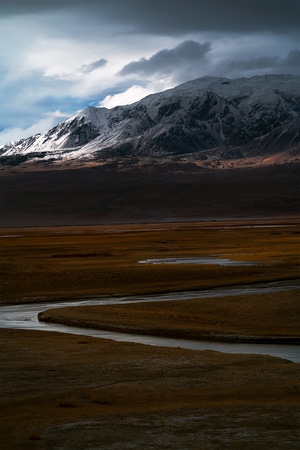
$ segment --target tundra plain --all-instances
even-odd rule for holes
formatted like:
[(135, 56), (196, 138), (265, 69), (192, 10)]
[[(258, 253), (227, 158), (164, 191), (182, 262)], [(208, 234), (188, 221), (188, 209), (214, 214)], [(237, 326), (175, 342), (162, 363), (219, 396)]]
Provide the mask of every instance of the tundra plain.
[[(273, 357), (258, 355), (235, 355), (216, 352), (163, 348), (57, 333), (28, 330), (1, 329), (1, 448), (9, 450), (29, 449), (159, 449), (216, 449), (299, 448), (299, 416), (300, 364)], [(294, 218), (271, 220), (141, 224), (1, 229), (1, 304), (15, 304), (91, 297), (156, 293), (230, 286), (268, 281), (296, 279), (299, 275), (299, 222)], [(198, 326), (224, 335), (234, 328), (239, 333), (269, 337), (276, 335), (300, 337), (298, 291), (223, 299), (210, 299), (210, 304), (199, 300), (158, 304), (132, 305), (120, 314), (110, 306), (83, 310), (60, 310), (68, 318), (76, 313), (76, 320), (87, 321), (106, 313), (106, 321), (114, 320), (126, 327), (132, 322), (143, 331), (146, 319), (162, 331), (175, 327), (177, 336), (185, 332), (192, 316)], [(140, 260), (151, 258), (212, 256), (255, 262), (251, 265), (162, 265), (140, 264)]]

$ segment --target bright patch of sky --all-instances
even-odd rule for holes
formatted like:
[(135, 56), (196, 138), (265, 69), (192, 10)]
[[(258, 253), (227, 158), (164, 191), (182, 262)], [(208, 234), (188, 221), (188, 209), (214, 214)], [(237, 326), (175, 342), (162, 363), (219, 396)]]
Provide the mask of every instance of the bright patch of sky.
[(150, 94), (164, 90), (194, 78), (205, 76), (246, 77), (268, 73), (300, 73), (299, 0), (80, 0), (53, 0), (47, 3), (36, 0), (2, 0), (0, 7), (0, 145), (46, 131), (61, 121), (90, 105), (110, 108), (122, 104), (130, 104)]

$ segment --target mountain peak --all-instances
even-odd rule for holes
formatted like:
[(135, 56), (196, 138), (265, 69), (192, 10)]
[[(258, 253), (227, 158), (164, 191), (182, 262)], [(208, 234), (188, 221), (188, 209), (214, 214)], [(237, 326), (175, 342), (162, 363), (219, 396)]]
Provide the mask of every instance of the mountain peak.
[(42, 135), (37, 135), (14, 144), (5, 146), (2, 150), (0, 160), (5, 164), (21, 163), (26, 165), (41, 162), (61, 167), (65, 164), (104, 164), (111, 161), (120, 165), (167, 161), (187, 162), (208, 167), (237, 167), (243, 165), (252, 165), (293, 161), (298, 160), (299, 146), (299, 133), (296, 124), (300, 116), (300, 77), (291, 75), (266, 75), (249, 78), (232, 79), (221, 77), (202, 77), (182, 84), (172, 89), (148, 96), (132, 105), (121, 106), (110, 109), (90, 106)]

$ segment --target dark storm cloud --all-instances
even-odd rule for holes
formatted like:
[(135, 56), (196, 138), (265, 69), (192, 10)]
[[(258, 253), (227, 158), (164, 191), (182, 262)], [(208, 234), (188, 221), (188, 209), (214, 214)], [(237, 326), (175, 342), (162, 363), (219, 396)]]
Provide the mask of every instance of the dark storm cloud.
[(276, 56), (262, 56), (262, 57), (247, 59), (233, 59), (228, 61), (226, 69), (234, 70), (249, 71), (257, 69), (268, 69), (273, 68), (278, 65), (280, 59)]
[(300, 74), (300, 51), (296, 49), (295, 49), (289, 52), (286, 57), (278, 58), (277, 66), (276, 64), (273, 68), (273, 72), (280, 72), (287, 73)]
[(111, 4), (119, 4), (120, 9), (108, 9), (104, 12), (113, 18), (120, 19), (137, 26), (138, 30), (153, 33), (172, 34), (185, 33), (191, 31), (241, 32), (258, 31), (285, 31), (291, 29), (299, 30), (299, 0), (153, 0), (149, 1), (129, 0), (122, 1), (115, 0)]
[(3, 15), (26, 14), (28, 13), (53, 10), (70, 5), (70, 3), (66, 0), (50, 0), (52, 1), (44, 0), (3, 0), (0, 4), (0, 13), (3, 17)]
[(298, 68), (300, 71), (300, 51), (298, 50), (291, 50), (284, 60), (282, 60), (281, 64), (283, 65), (294, 66)]
[(173, 35), (198, 31), (235, 32), (264, 31), (279, 32), (291, 30), (299, 30), (299, 18), (300, 8), (298, 0), (50, 0), (3, 0), (0, 5), (0, 15), (19, 14), (25, 14), (34, 12), (53, 11), (60, 9), (77, 10), (85, 19), (89, 17), (92, 22), (110, 21), (116, 25), (130, 26), (134, 31), (149, 33), (168, 34)]
[(274, 73), (289, 73), (300, 74), (300, 50), (291, 50), (287, 55), (283, 57), (273, 56), (265, 56), (253, 58), (246, 59), (229, 59), (227, 62), (223, 61), (222, 64), (222, 70), (230, 74), (230, 72), (242, 72), (246, 74), (253, 71), (266, 71)]
[(167, 74), (171, 73), (181, 65), (184, 64), (185, 66), (196, 63), (203, 59), (210, 49), (210, 43), (208, 42), (201, 44), (192, 40), (188, 40), (181, 43), (176, 47), (172, 49), (163, 49), (152, 56), (148, 59), (143, 58), (138, 61), (131, 62), (125, 66), (123, 68), (120, 72), (121, 75), (138, 74), (148, 76), (156, 73)]
[(87, 65), (83, 65), (80, 69), (81, 72), (86, 73), (90, 73), (97, 69), (106, 65), (108, 61), (109, 60), (104, 59), (100, 59), (100, 60), (93, 62)]

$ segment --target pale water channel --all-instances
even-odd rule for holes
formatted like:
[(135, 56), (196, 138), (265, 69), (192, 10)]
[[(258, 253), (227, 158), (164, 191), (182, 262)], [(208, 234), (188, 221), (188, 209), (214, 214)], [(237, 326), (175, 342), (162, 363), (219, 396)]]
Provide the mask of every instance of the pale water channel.
[(232, 266), (249, 266), (262, 264), (267, 263), (271, 263), (274, 261), (259, 261), (233, 260), (229, 258), (216, 256), (210, 256), (208, 257), (188, 257), (190, 258), (179, 257), (155, 259), (148, 259), (139, 261), (139, 263), (146, 264), (196, 264), (205, 265), (205, 264), (209, 265)]
[(103, 297), (89, 298), (82, 300), (63, 302), (31, 303), (19, 305), (0, 306), (0, 328), (5, 328), (52, 331), (109, 339), (117, 341), (132, 342), (156, 346), (175, 347), (197, 350), (213, 350), (228, 353), (261, 354), (275, 356), (296, 362), (300, 362), (300, 346), (296, 345), (274, 344), (249, 344), (202, 341), (148, 336), (135, 334), (112, 332), (91, 329), (79, 328), (56, 324), (47, 323), (38, 321), (38, 313), (47, 309), (70, 306), (118, 304), (141, 302), (184, 300), (195, 298), (209, 298), (230, 296), (234, 295), (276, 292), (300, 288), (300, 280), (281, 282), (263, 283), (252, 285), (245, 285), (226, 288), (217, 288), (208, 290), (177, 292), (155, 295), (147, 295), (116, 297)]

